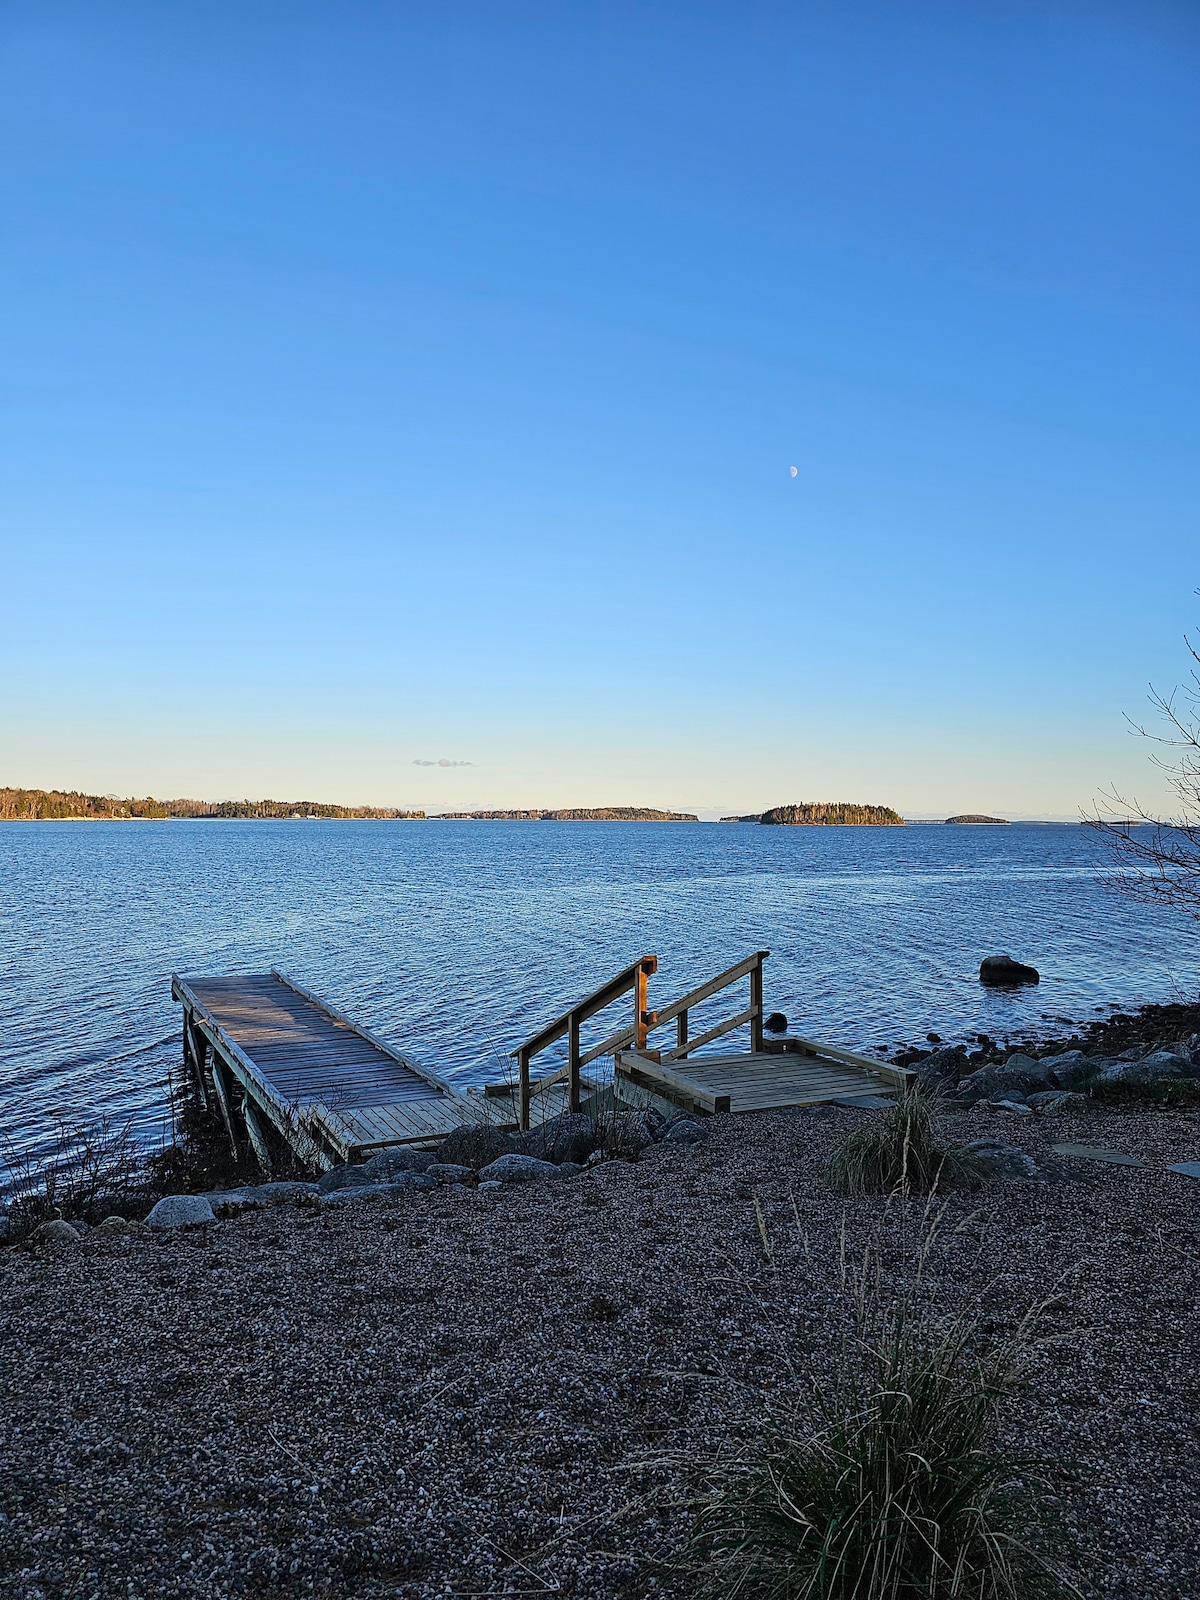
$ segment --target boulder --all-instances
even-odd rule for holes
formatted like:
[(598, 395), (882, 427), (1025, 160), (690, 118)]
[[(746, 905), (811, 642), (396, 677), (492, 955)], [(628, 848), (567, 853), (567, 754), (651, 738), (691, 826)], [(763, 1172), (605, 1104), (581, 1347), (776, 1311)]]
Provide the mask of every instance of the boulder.
[(215, 1215), (207, 1198), (202, 1195), (175, 1194), (164, 1197), (152, 1209), (145, 1220), (149, 1227), (157, 1231), (164, 1231), (182, 1227), (201, 1226), (215, 1221)]
[(591, 1117), (585, 1114), (565, 1112), (549, 1120), (522, 1136), (523, 1153), (557, 1164), (566, 1161), (581, 1163), (602, 1143), (602, 1137)]
[(788, 1026), (788, 1019), (786, 1015), (778, 1012), (773, 1012), (765, 1020), (763, 1024), (764, 1031), (774, 1034), (783, 1034), (787, 1032)]
[(451, 1163), (435, 1162), (426, 1169), (425, 1175), (434, 1179), (439, 1185), (448, 1185), (465, 1182), (474, 1175), (474, 1169), (464, 1165)]
[(1034, 1159), (1018, 1148), (994, 1139), (980, 1139), (968, 1144), (965, 1149), (982, 1176), (989, 1179), (1026, 1179), (1040, 1177), (1039, 1169)]
[(1133, 1087), (1153, 1087), (1196, 1076), (1194, 1070), (1189, 1062), (1171, 1052), (1159, 1051), (1135, 1061), (1116, 1060), (1101, 1064), (1098, 1076), (1099, 1082), (1106, 1085), (1118, 1084)]
[(618, 1111), (614, 1117), (605, 1140), (606, 1149), (610, 1154), (627, 1159), (636, 1159), (642, 1152), (661, 1137), (666, 1120), (652, 1106)]
[(508, 1152), (480, 1170), (481, 1185), (496, 1182), (507, 1184), (540, 1181), (559, 1178), (561, 1174), (557, 1165), (531, 1156)]
[(339, 1188), (323, 1193), (321, 1203), (327, 1205), (354, 1202), (361, 1200), (399, 1198), (414, 1193), (437, 1189), (437, 1180), (426, 1173), (402, 1172), (389, 1182), (360, 1184)]
[(942, 1047), (929, 1054), (918, 1066), (918, 1078), (945, 1079), (962, 1075), (966, 1067), (966, 1052), (964, 1046)]
[(1034, 1094), (1029, 1097), (1029, 1103), (1039, 1115), (1079, 1114), (1088, 1110), (1089, 1102), (1084, 1095), (1066, 1090), (1056, 1090), (1052, 1089)]
[(396, 1146), (382, 1150), (365, 1163), (363, 1169), (373, 1183), (392, 1181), (400, 1172), (425, 1172), (437, 1161), (438, 1157), (427, 1151), (418, 1151), (406, 1146)]
[(662, 1143), (693, 1145), (706, 1140), (709, 1136), (709, 1129), (698, 1121), (686, 1118), (672, 1121), (664, 1131)]
[(971, 1104), (983, 1099), (989, 1098), (998, 1091), (1000, 1087), (995, 1078), (996, 1068), (989, 1066), (983, 1066), (959, 1079), (955, 1092), (958, 1100), (965, 1104)]
[(80, 1232), (67, 1221), (60, 1219), (50, 1219), (37, 1226), (28, 1237), (26, 1244), (31, 1248), (77, 1244), (80, 1239)]
[(982, 961), (979, 970), (979, 981), (988, 986), (1010, 986), (1039, 983), (1040, 975), (1037, 969), (1022, 963), (1005, 954), (989, 956)]
[(109, 1236), (120, 1236), (132, 1234), (145, 1234), (150, 1231), (146, 1222), (131, 1220), (115, 1214), (105, 1218), (93, 1231), (96, 1235)]
[(989, 1103), (994, 1110), (1021, 1116), (1033, 1116), (1032, 1107), (1025, 1103), (1024, 1098), (1018, 1091), (1004, 1091), (1000, 1097), (993, 1098)]
[(1055, 1056), (1042, 1059), (1041, 1065), (1047, 1069), (1050, 1082), (1062, 1089), (1073, 1089), (1095, 1074), (1097, 1063), (1076, 1048)]
[(478, 1170), (505, 1154), (516, 1152), (518, 1148), (516, 1138), (491, 1124), (477, 1124), (456, 1128), (444, 1139), (438, 1149), (436, 1159), (440, 1164), (462, 1164)]
[(1049, 1085), (1051, 1076), (1049, 1063), (1035, 1059), (1021, 1052), (1014, 1052), (999, 1066), (994, 1069), (994, 1082), (997, 1087), (1005, 1089), (1028, 1089), (1043, 1088)]
[(317, 1187), (321, 1194), (325, 1195), (348, 1188), (355, 1188), (373, 1184), (377, 1181), (370, 1173), (366, 1164), (341, 1164), (330, 1169), (318, 1180)]

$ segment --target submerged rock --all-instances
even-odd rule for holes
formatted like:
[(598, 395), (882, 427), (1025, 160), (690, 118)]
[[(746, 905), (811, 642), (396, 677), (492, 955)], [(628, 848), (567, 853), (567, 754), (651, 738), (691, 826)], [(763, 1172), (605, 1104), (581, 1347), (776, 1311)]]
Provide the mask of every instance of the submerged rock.
[(1037, 969), (1017, 961), (1008, 954), (988, 956), (981, 963), (979, 971), (979, 982), (989, 986), (1010, 986), (1040, 983), (1040, 975)]
[(152, 1209), (145, 1220), (149, 1227), (157, 1231), (163, 1231), (181, 1227), (201, 1226), (215, 1221), (214, 1211), (207, 1198), (202, 1195), (177, 1194), (168, 1196), (160, 1200)]

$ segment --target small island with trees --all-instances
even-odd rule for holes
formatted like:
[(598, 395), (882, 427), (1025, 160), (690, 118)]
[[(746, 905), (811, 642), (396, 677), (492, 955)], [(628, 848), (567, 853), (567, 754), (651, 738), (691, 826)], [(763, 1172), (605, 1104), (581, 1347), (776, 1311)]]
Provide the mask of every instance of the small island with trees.
[(497, 820), (578, 821), (687, 822), (698, 822), (696, 815), (643, 807), (605, 807), (601, 808), (574, 808), (550, 810), (539, 809), (519, 810), (487, 810), (435, 814), (430, 820), (462, 820), (493, 821)]
[(839, 802), (808, 802), (775, 807), (760, 814), (722, 817), (721, 822), (738, 822), (793, 826), (853, 826), (904, 825), (904, 818), (893, 809), (885, 806)]
[(965, 814), (950, 817), (946, 819), (946, 825), (978, 825), (1003, 826), (1010, 825), (1007, 819), (980, 814)]

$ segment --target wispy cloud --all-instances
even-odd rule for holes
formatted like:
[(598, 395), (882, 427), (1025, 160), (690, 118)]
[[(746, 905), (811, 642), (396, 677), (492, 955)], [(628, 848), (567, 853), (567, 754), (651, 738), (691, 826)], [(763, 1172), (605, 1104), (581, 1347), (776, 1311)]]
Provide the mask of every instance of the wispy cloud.
[(414, 759), (413, 764), (422, 767), (456, 768), (461, 767), (473, 767), (475, 763), (468, 761), (451, 760), (444, 758), (436, 760), (424, 759)]

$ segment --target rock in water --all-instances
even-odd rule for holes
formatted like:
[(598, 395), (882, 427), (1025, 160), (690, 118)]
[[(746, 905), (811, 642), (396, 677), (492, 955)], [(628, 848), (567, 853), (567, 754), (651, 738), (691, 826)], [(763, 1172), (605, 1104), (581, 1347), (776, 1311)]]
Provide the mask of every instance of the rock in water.
[(989, 986), (1011, 986), (1040, 983), (1040, 975), (1037, 969), (1019, 962), (1006, 954), (986, 957), (981, 963), (979, 971), (979, 982)]
[(205, 1196), (178, 1194), (165, 1197), (154, 1206), (145, 1220), (150, 1228), (161, 1231), (181, 1227), (198, 1226), (214, 1222), (215, 1218), (211, 1205)]
[(788, 1026), (788, 1017), (780, 1012), (772, 1012), (765, 1020), (763, 1026), (765, 1031), (775, 1034), (782, 1034), (787, 1032)]
[(453, 1130), (442, 1142), (438, 1149), (436, 1158), (439, 1164), (466, 1165), (478, 1171), (505, 1154), (514, 1153), (518, 1147), (513, 1137), (499, 1128), (488, 1124), (464, 1126)]

